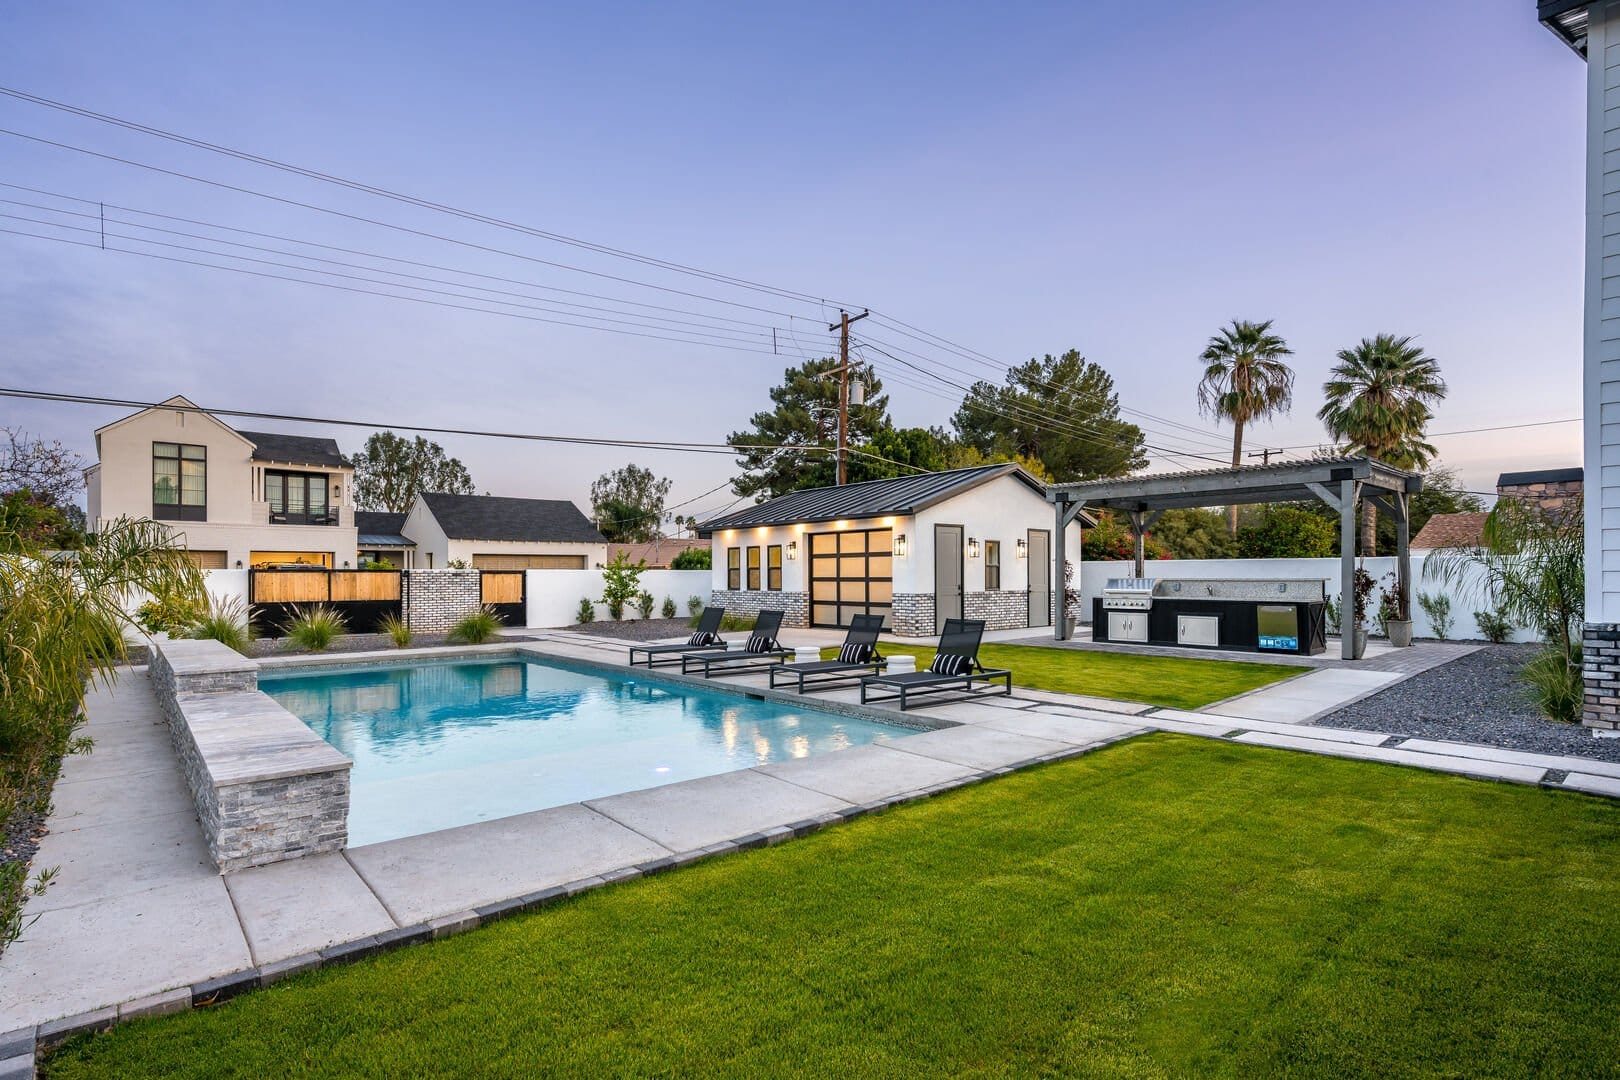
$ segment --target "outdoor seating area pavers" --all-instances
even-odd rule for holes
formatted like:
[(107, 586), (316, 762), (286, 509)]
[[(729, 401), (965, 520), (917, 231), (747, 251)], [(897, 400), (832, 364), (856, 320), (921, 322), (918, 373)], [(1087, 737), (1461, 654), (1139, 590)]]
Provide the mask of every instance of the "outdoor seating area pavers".
[[(35, 869), (61, 866), (60, 877), (24, 914), (40, 917), (0, 959), (0, 1048), (54, 1042), (76, 1031), (108, 1027), (119, 1019), (207, 1003), (303, 970), (458, 931), (611, 882), (666, 870), (712, 855), (785, 840), (872, 811), (1154, 730), (1396, 764), (1620, 797), (1620, 764), (1302, 724), (1277, 718), (1367, 693), (1369, 672), (1327, 668), (1194, 712), (1019, 689), (1012, 698), (957, 701), (923, 711), (938, 729), (879, 744), (633, 792), (220, 876), (211, 865), (151, 687), (139, 669), (92, 695), (86, 733), (97, 739), (94, 753), (67, 758)], [(519, 650), (621, 665), (623, 642), (568, 632), (512, 646)], [(849, 689), (815, 696), (816, 704), (850, 706), (859, 692)], [(726, 681), (766, 690), (764, 674)]]

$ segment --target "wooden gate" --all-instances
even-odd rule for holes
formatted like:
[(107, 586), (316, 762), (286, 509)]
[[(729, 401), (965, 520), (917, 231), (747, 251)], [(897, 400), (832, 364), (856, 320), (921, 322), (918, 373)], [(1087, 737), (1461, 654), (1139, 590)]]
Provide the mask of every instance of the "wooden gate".
[(341, 571), (313, 568), (294, 570), (251, 570), (249, 576), (249, 597), (250, 615), (256, 631), (265, 637), (281, 636), (286, 623), (297, 616), (300, 609), (316, 605), (328, 605), (342, 616), (351, 632), (362, 633), (376, 632), (385, 616), (403, 617), (402, 571)]
[(526, 570), (480, 570), (480, 603), (495, 612), (503, 624), (509, 626), (522, 626), (526, 624)]

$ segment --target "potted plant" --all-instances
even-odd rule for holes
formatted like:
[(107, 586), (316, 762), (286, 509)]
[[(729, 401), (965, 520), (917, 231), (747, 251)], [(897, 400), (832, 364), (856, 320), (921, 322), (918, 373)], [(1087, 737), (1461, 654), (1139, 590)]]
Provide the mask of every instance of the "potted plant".
[(1368, 614), (1368, 603), (1376, 582), (1363, 566), (1358, 565), (1353, 578), (1353, 611), (1354, 623), (1352, 657), (1360, 660), (1365, 654), (1367, 640), (1366, 622)]
[(1408, 602), (1393, 573), (1383, 578), (1386, 583), (1379, 605), (1379, 619), (1392, 646), (1398, 648), (1408, 647), (1412, 644), (1413, 628)]
[(1073, 587), (1074, 571), (1074, 563), (1066, 561), (1064, 567), (1064, 587), (1066, 626), (1065, 638), (1070, 640), (1074, 638), (1081, 608), (1081, 593)]

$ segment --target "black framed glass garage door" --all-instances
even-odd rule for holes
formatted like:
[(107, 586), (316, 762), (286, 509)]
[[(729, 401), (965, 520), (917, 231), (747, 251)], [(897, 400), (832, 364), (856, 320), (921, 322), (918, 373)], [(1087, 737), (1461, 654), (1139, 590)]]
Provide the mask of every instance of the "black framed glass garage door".
[(814, 533), (809, 536), (810, 615), (812, 626), (848, 627), (851, 616), (858, 614), (882, 615), (886, 629), (891, 625), (892, 591), (893, 530), (885, 528)]

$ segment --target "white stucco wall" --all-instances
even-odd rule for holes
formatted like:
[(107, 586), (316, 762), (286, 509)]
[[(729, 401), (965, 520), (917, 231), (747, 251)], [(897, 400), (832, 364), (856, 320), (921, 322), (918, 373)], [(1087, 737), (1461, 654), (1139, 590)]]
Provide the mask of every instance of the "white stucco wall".
[[(526, 572), (527, 626), (531, 628), (552, 628), (569, 626), (578, 622), (578, 610), (582, 599), (599, 600), (603, 591), (603, 573), (595, 568), (587, 570), (531, 570)], [(696, 594), (705, 605), (709, 602), (710, 586), (708, 570), (644, 570), (640, 577), (641, 587), (655, 598), (654, 618), (661, 618), (661, 608), (666, 597), (674, 600), (679, 618), (688, 618), (688, 598)], [(595, 615), (599, 620), (608, 618), (606, 608), (595, 604)], [(625, 616), (627, 620), (640, 618), (630, 605), (626, 607)]]
[(1596, 2), (1588, 8), (1588, 102), (1584, 367), (1585, 517), (1587, 565), (1586, 619), (1592, 623), (1620, 623), (1620, 4)]

